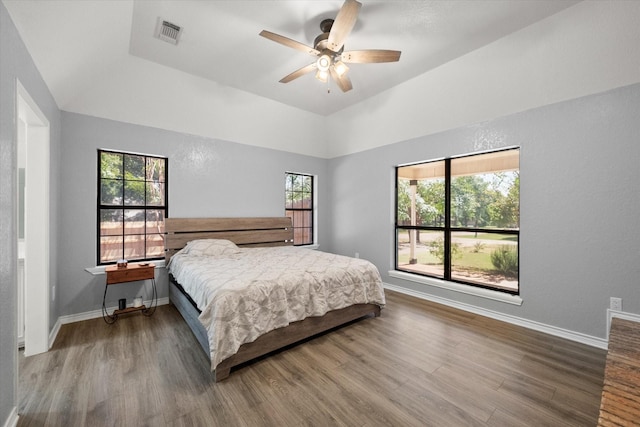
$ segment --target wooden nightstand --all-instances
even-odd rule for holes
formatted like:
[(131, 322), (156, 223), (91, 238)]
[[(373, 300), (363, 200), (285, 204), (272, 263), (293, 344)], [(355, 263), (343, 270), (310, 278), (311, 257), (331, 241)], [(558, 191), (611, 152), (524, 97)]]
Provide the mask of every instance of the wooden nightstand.
[[(143, 263), (139, 264), (131, 264), (126, 267), (109, 266), (105, 268), (106, 280), (102, 307), (104, 320), (108, 323), (114, 323), (120, 314), (124, 314), (139, 311), (141, 311), (144, 315), (149, 316), (153, 314), (157, 305), (157, 293), (155, 279), (155, 265), (151, 263)], [(110, 285), (139, 281), (150, 280), (152, 285), (152, 295), (150, 307), (146, 307), (144, 304), (139, 307), (127, 307), (124, 309), (117, 309), (111, 314), (108, 313), (105, 305), (107, 290)]]

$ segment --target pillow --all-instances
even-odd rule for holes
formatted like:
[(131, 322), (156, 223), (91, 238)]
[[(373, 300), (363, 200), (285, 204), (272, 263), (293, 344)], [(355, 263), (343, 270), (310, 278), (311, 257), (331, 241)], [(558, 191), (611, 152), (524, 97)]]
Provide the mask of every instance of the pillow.
[(188, 242), (184, 249), (184, 253), (194, 256), (215, 256), (233, 254), (240, 252), (240, 250), (236, 245), (236, 244), (228, 240), (222, 239), (201, 239)]

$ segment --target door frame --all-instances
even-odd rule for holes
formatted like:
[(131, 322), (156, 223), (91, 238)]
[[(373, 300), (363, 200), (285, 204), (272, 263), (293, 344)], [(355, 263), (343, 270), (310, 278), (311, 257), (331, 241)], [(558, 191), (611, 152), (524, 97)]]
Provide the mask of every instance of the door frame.
[[(16, 129), (16, 135), (24, 131), (26, 144), (25, 193), (25, 244), (24, 275), (25, 283), (24, 294), (25, 356), (46, 352), (49, 348), (50, 318), (50, 295), (55, 297), (55, 290), (50, 293), (51, 282), (50, 277), (50, 123), (46, 117), (18, 79), (16, 79), (16, 126), (26, 126), (23, 130)], [(18, 237), (18, 232), (16, 228), (16, 244)]]

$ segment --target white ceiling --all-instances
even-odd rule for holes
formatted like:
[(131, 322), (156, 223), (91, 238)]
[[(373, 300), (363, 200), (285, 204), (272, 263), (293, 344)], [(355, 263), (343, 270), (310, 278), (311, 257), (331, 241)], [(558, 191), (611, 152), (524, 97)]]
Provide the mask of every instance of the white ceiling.
[[(313, 57), (257, 36), (263, 28), (309, 45), (320, 32), (319, 23), (326, 18), (334, 18), (343, 1), (189, 1), (123, 0), (119, 1), (70, 0), (66, 1), (3, 0), (34, 60), (60, 108), (82, 95), (83, 88), (98, 85), (109, 87), (112, 73), (107, 72), (133, 56), (200, 77), (311, 112), (326, 116), (357, 103), (503, 37), (577, 3), (573, 0), (542, 1), (538, 0), (376, 1), (364, 0), (357, 23), (345, 46), (345, 50), (378, 49), (402, 50), (399, 63), (377, 64), (351, 64), (350, 75), (354, 89), (344, 94), (332, 83), (329, 88), (309, 74), (287, 84), (277, 82), (285, 75), (313, 61)], [(153, 37), (158, 17), (183, 27), (183, 33), (177, 47)]]

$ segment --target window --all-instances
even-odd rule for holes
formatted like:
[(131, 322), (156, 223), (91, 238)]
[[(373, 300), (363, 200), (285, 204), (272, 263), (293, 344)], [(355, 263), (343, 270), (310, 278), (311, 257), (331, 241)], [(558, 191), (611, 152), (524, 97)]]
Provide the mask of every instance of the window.
[(161, 259), (164, 255), (164, 219), (167, 215), (168, 185), (167, 179), (168, 167), (168, 159), (160, 157), (138, 154), (98, 150), (98, 195), (97, 206), (98, 264), (111, 264), (120, 259), (135, 260)]
[(396, 167), (396, 270), (408, 272), (515, 294), (519, 294), (519, 148)]
[(314, 208), (313, 204), (314, 198), (314, 176), (295, 173), (285, 173), (285, 215), (291, 218), (294, 231), (294, 245), (310, 245), (314, 243)]

